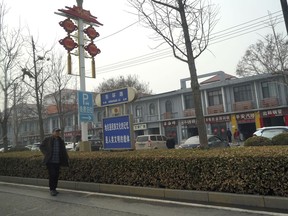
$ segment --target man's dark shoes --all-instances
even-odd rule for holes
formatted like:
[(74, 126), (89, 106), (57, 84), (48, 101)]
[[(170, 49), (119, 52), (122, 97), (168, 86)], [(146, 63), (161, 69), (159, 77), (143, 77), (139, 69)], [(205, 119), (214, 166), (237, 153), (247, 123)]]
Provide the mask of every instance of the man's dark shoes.
[(50, 190), (50, 194), (51, 196), (55, 196), (60, 192), (58, 192), (55, 190)]

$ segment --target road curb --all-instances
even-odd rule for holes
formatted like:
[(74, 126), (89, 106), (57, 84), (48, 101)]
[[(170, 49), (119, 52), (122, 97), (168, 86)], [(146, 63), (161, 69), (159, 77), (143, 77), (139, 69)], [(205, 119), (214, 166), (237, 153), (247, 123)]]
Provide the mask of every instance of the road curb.
[[(102, 184), (96, 183), (81, 182), (77, 182), (65, 181), (59, 180), (58, 186), (59, 188), (94, 192), (114, 194), (121, 195), (133, 196), (137, 197), (161, 199), (167, 200), (178, 201), (183, 201), (191, 203), (196, 203), (211, 204), (235, 206), (239, 206), (251, 208), (272, 209), (288, 211), (288, 198), (286, 197), (260, 196), (256, 195), (234, 194), (229, 193), (211, 192), (202, 191), (180, 190), (166, 189), (156, 188), (140, 187), (117, 185)], [(6, 176), (0, 176), (0, 181), (4, 182), (15, 183), (39, 186), (48, 186), (48, 179), (25, 178)]]

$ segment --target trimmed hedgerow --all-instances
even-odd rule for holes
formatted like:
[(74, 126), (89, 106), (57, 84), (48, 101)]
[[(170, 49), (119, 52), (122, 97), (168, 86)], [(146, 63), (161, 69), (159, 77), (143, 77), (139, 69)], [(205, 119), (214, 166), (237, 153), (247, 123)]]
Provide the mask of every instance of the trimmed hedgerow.
[[(70, 162), (70, 168), (61, 169), (60, 180), (109, 184), (173, 189), (206, 191), (225, 192), (243, 194), (252, 194), (288, 197), (288, 146), (258, 146), (256, 147), (236, 147), (204, 150), (198, 149), (149, 150), (133, 151), (112, 152), (108, 151), (88, 152), (69, 152)], [(11, 152), (11, 153), (0, 153), (0, 175), (5, 176), (11, 176), (29, 178), (47, 178), (47, 171), (42, 164), (43, 156), (38, 152)]]
[(273, 145), (288, 145), (288, 132), (284, 132), (286, 133), (282, 133), (277, 135), (272, 138), (272, 141)]
[(251, 137), (246, 140), (245, 139), (244, 146), (269, 146), (273, 145), (273, 143), (269, 138), (258, 136), (254, 136), (252, 137)]

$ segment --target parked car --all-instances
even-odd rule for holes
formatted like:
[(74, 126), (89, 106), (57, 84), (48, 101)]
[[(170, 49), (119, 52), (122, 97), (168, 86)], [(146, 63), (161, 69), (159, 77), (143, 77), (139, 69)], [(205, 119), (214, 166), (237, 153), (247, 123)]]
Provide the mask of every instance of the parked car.
[(258, 128), (253, 134), (253, 136), (260, 136), (265, 137), (271, 139), (275, 136), (279, 134), (284, 132), (288, 132), (288, 126), (269, 126), (271, 127), (266, 127)]
[(24, 147), (28, 150), (31, 150), (32, 146), (32, 144), (29, 144)]
[(41, 143), (39, 142), (35, 143), (33, 143), (31, 149), (31, 151), (40, 151), (40, 147), (39, 149)]
[(75, 148), (76, 144), (75, 146), (73, 142), (65, 142), (65, 146), (67, 151), (74, 151), (75, 149)]
[[(91, 151), (98, 151), (103, 148), (103, 146), (102, 139), (98, 137), (94, 136), (90, 138), (88, 138), (88, 140), (91, 145)], [(75, 150), (78, 151), (80, 150), (80, 142), (78, 142), (75, 147)]]
[(91, 139), (89, 141), (91, 145), (91, 150), (94, 151), (98, 151), (102, 148), (103, 148), (102, 142), (101, 138), (97, 137), (91, 137)]
[[(208, 148), (215, 148), (220, 147), (224, 148), (226, 147), (230, 147), (228, 142), (220, 137), (216, 135), (207, 135), (208, 143)], [(200, 143), (199, 136), (193, 136), (189, 138), (183, 143), (178, 146), (178, 149), (187, 149), (198, 148), (200, 147)]]
[[(0, 150), (0, 152), (4, 152), (4, 146), (1, 145)], [(8, 145), (7, 149), (9, 152), (12, 147), (11, 145)]]
[(135, 148), (136, 150), (145, 149), (167, 149), (166, 142), (167, 138), (165, 136), (158, 134), (153, 134), (149, 135), (141, 135), (137, 137), (135, 144)]

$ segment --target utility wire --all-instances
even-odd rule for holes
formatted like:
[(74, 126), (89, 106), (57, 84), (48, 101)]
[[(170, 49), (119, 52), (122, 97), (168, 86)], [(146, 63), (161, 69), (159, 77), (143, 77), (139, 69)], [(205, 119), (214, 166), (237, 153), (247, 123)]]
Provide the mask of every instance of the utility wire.
[[(260, 30), (268, 27), (267, 23), (268, 23), (270, 19), (278, 19), (282, 17), (282, 15), (276, 15), (282, 11), (278, 11), (271, 14), (248, 21), (213, 34), (211, 34), (211, 41), (210, 45), (216, 44), (230, 39), (234, 38)], [(98, 68), (99, 71), (98, 74), (106, 73), (138, 65), (143, 64), (172, 56), (171, 51), (171, 47), (151, 53), (140, 56), (130, 59), (111, 64), (107, 66), (103, 66)], [(127, 29), (139, 21), (133, 23), (122, 29), (104, 38), (112, 36), (121, 32)], [(281, 22), (280, 20), (277, 24), (283, 22), (283, 17)], [(252, 23), (256, 21), (256, 23)], [(274, 17), (271, 16), (274, 15)]]
[[(166, 57), (171, 56), (171, 50), (172, 49), (168, 48), (167, 49), (158, 51), (153, 53), (151, 53), (141, 56), (126, 60), (116, 63), (111, 64), (108, 66), (104, 66), (100, 68), (106, 67), (105, 68), (106, 70), (118, 68), (122, 68), (128, 65), (126, 64), (128, 63), (134, 66), (139, 64), (139, 61), (146, 62), (150, 62), (146, 60), (152, 59), (152, 61), (158, 60), (163, 58), (163, 54)], [(228, 34), (224, 37), (223, 35), (220, 37), (214, 37), (211, 40), (212, 43), (210, 45), (225, 41), (225, 40), (230, 39), (259, 30), (268, 27), (266, 26), (263, 27), (263, 20), (262, 23), (256, 25), (254, 24), (248, 26), (250, 27), (245, 30), (252, 29), (254, 30), (243, 32), (243, 27), (239, 30), (234, 30), (234, 35), (232, 33)], [(235, 36), (235, 33), (239, 34)], [(223, 37), (225, 38), (226, 37), (226, 39), (222, 39)], [(265, 22), (267, 21), (269, 20), (265, 20)]]
[[(129, 67), (135, 66), (137, 65), (146, 63), (169, 57), (171, 56), (171, 52), (169, 48), (169, 51), (163, 52), (164, 50), (160, 53), (161, 51), (158, 52), (158, 55), (157, 53), (149, 54), (145, 55), (145, 58), (142, 56), (128, 60), (126, 60), (122, 62), (107, 66), (104, 70), (104, 72), (101, 72), (101, 69), (99, 73), (106, 73), (117, 70), (123, 69)], [(224, 39), (216, 41), (215, 42), (210, 44), (211, 45), (218, 43), (237, 37), (256, 31), (261, 30), (259, 29), (267, 28), (267, 26), (261, 27), (248, 31), (244, 32), (235, 36), (230, 36), (228, 39), (227, 37)], [(127, 61), (129, 61), (128, 64), (130, 65), (127, 65)]]

